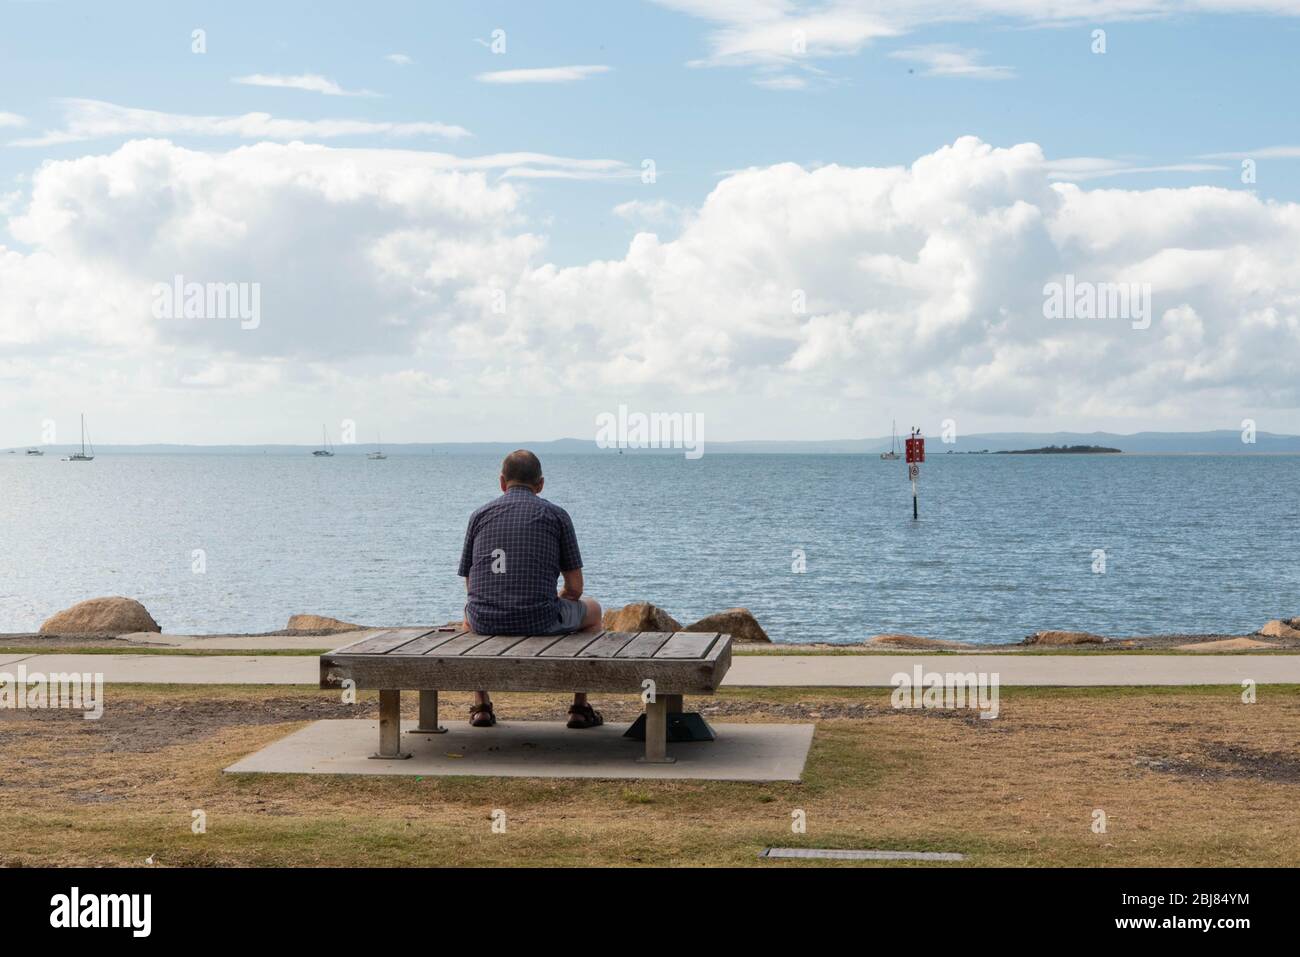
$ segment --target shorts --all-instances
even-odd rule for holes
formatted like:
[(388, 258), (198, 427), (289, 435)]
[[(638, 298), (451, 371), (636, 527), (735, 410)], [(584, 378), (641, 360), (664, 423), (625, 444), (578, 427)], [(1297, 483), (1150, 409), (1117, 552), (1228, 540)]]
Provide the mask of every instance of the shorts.
[[(555, 624), (547, 630), (534, 633), (542, 635), (561, 635), (581, 630), (586, 613), (586, 606), (582, 601), (556, 597), (555, 602)], [(468, 627), (474, 628), (470, 620), (468, 604), (463, 611), (464, 619)]]
[(582, 601), (556, 597), (556, 609), (558, 621), (554, 627), (543, 633), (548, 635), (563, 634), (581, 630), (586, 611), (586, 606)]

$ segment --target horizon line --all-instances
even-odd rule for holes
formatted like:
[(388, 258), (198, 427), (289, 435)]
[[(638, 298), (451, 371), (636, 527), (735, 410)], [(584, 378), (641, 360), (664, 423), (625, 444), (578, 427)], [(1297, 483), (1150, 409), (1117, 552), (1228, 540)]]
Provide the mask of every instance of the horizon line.
[[(1129, 433), (1094, 430), (1089, 432), (1065, 430), (1047, 432), (1025, 431), (976, 432), (958, 436), (952, 442), (942, 443), (941, 434), (924, 436), (942, 444), (953, 445), (981, 439), (994, 439), (1006, 437), (1109, 436), (1119, 439), (1149, 437), (1204, 437), (1240, 434), (1240, 429), (1223, 429), (1168, 431), (1148, 429)], [(386, 449), (449, 446), (493, 446), (514, 445), (519, 448), (567, 443), (575, 443), (598, 446), (598, 439), (562, 436), (554, 439), (515, 440), (507, 439), (424, 440), (393, 442), (361, 441), (338, 443), (336, 447), (370, 448), (379, 445)], [(207, 448), (287, 448), (310, 449), (320, 447), (311, 443), (275, 441), (249, 442), (234, 441), (198, 442), (163, 441), (97, 443), (100, 449), (118, 448), (165, 447), (202, 449)], [(793, 438), (723, 439), (708, 440), (708, 445), (818, 445), (856, 443), (889, 442), (898, 436), (843, 437), (819, 439)], [(22, 443), (15, 445), (0, 446), (4, 451), (27, 449), (52, 449), (64, 447), (75, 447), (78, 443)], [(1300, 434), (1260, 431), (1255, 432), (1255, 436), (1286, 440), (1300, 440)], [(673, 451), (649, 446), (629, 446), (627, 450), (648, 451)]]

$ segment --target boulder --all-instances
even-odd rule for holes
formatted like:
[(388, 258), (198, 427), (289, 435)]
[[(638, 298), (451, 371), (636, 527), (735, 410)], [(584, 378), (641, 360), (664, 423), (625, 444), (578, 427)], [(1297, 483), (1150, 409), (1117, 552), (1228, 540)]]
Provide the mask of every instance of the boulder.
[(967, 643), (903, 634), (890, 634), (877, 635), (864, 643), (868, 646), (903, 649), (908, 650), (966, 650), (975, 647)]
[(363, 630), (365, 626), (345, 622), (331, 617), (307, 614), (299, 614), (291, 616), (285, 629), (290, 631), (327, 632)]
[(747, 642), (770, 643), (770, 639), (748, 609), (740, 608), (732, 608), (703, 618), (681, 629), (683, 631), (704, 631), (717, 632), (730, 635), (735, 643)]
[(45, 621), (38, 630), (42, 634), (78, 634), (117, 635), (135, 632), (148, 632), (161, 633), (161, 628), (141, 603), (130, 598), (115, 596), (90, 599), (80, 602), (56, 614)]
[(642, 602), (627, 605), (619, 609), (606, 610), (603, 615), (602, 623), (604, 630), (626, 632), (673, 632), (682, 630), (680, 623), (665, 611), (650, 603)]
[(1084, 632), (1060, 631), (1049, 630), (1037, 632), (1027, 637), (1023, 643), (1027, 645), (1044, 646), (1064, 646), (1107, 643), (1108, 639), (1102, 636)]
[(1205, 642), (1184, 644), (1175, 646), (1177, 650), (1196, 652), (1225, 652), (1273, 648), (1277, 646), (1267, 642), (1245, 637), (1232, 638)]
[(1258, 630), (1257, 634), (1265, 637), (1278, 638), (1300, 639), (1300, 629), (1293, 627), (1297, 619), (1291, 619), (1290, 623), (1275, 619), (1270, 621)]

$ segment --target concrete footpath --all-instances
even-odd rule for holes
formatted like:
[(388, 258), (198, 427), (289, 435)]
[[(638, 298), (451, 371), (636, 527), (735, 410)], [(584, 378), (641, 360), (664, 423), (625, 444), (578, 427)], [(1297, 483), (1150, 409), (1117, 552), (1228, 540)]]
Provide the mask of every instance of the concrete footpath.
[[(1260, 684), (1300, 683), (1300, 655), (1024, 655), (915, 655), (743, 655), (735, 657), (723, 684), (732, 687), (890, 687), (897, 672), (911, 674), (918, 665), (923, 671), (997, 674), (999, 683), (1006, 686), (1112, 686), (1237, 684), (1248, 679)], [(319, 665), (316, 656), (224, 655), (220, 656), (43, 654), (39, 655), (0, 655), (0, 671), (14, 673), (20, 663), (30, 672), (102, 673), (106, 683), (318, 685)]]

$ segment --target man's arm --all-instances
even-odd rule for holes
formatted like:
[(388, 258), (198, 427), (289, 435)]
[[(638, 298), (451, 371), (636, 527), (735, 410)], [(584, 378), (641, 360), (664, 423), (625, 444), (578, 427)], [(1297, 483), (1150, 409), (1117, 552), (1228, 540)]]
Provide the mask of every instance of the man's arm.
[(465, 588), (468, 595), (470, 584), (469, 578), (472, 568), (474, 534), (476, 513), (469, 520), (457, 572), (458, 576), (463, 577), (465, 582)]
[(577, 568), (562, 572), (564, 582), (564, 586), (560, 593), (560, 597), (577, 601), (582, 596), (584, 585), (583, 575), (581, 568)]
[(582, 560), (577, 541), (576, 534), (571, 518), (564, 509), (556, 508), (559, 519), (559, 558), (561, 571), (564, 581), (564, 587), (560, 593), (560, 597), (575, 600), (579, 599), (583, 593), (584, 583), (582, 572)]

